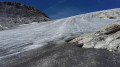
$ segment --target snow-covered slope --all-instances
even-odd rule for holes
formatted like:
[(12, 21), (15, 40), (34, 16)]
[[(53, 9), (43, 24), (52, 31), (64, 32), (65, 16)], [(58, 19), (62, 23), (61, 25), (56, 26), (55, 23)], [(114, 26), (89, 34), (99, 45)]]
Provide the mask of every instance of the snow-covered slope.
[[(101, 12), (96, 12), (85, 14), (75, 16), (71, 17), (58, 20), (50, 21), (42, 23), (37, 23), (31, 24), (27, 26), (23, 27), (23, 26), (17, 29), (2, 31), (0, 33), (0, 64), (3, 64), (3, 62), (7, 62), (8, 61), (4, 60), (5, 58), (13, 56), (23, 52), (28, 51), (32, 49), (38, 48), (44, 45), (46, 44), (44, 43), (54, 40), (61, 40), (66, 38), (78, 36), (84, 33), (86, 33), (93, 32), (106, 25), (116, 21), (120, 18), (119, 17), (118, 15), (117, 18), (112, 19), (108, 18), (100, 18), (93, 16), (97, 14), (98, 14), (103, 11), (99, 11)], [(106, 13), (107, 11), (120, 12), (120, 9), (113, 9), (111, 10), (107, 10)], [(105, 12), (104, 10), (103, 12)]]

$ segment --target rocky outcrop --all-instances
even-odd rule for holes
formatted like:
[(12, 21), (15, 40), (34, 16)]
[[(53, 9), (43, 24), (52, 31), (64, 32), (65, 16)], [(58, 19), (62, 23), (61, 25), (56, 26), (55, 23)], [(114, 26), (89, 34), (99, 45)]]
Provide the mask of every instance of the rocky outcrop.
[(51, 19), (47, 16), (41, 11), (37, 9), (32, 7), (32, 6), (25, 5), (17, 2), (0, 2), (0, 25), (3, 27), (0, 29), (5, 30), (3, 29), (8, 29), (12, 28), (17, 27), (22, 24), (28, 24), (34, 22), (39, 22), (48, 21)]
[(101, 18), (105, 18), (103, 19), (107, 18), (112, 19), (117, 19), (115, 18), (120, 17), (120, 12), (118, 11), (114, 11), (110, 10), (112, 11), (105, 11), (98, 13), (92, 16), (94, 17)]
[(95, 33), (85, 34), (79, 37), (72, 40), (71, 42), (78, 42), (80, 45), (82, 43), (83, 44), (83, 48), (91, 48), (104, 49), (108, 49), (110, 51), (116, 52), (120, 52), (120, 22), (118, 21), (105, 27), (100, 29), (100, 30)]
[(102, 34), (111, 34), (116, 32), (120, 30), (120, 25), (114, 24), (112, 25), (108, 26), (110, 27), (105, 28), (105, 31), (99, 31), (97, 31), (101, 33), (102, 32), (104, 33)]

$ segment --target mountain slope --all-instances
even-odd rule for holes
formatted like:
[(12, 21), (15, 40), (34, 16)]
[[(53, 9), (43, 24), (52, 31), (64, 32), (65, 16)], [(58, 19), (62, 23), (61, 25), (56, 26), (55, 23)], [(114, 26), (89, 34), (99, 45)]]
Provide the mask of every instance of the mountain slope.
[[(76, 37), (84, 33), (88, 33), (97, 31), (100, 28), (108, 24), (110, 24), (118, 20), (119, 20), (120, 16), (119, 18), (120, 9), (113, 9), (111, 10), (101, 11), (85, 14), (80, 15), (71, 17), (58, 20), (50, 21), (42, 23), (37, 23), (29, 25), (25, 27), (21, 27), (16, 29), (3, 31), (0, 32), (0, 51), (1, 49), (0, 55), (0, 59), (1, 61), (4, 60), (4, 62), (0, 62), (1, 64), (5, 64), (3, 63), (6, 62), (10, 59), (6, 60), (4, 59), (9, 58), (20, 55), (22, 52), (25, 56), (29, 56), (26, 54), (33, 54), (32, 50), (39, 48), (47, 44), (47, 42), (52, 41), (57, 41), (59, 43), (63, 43), (67, 38)], [(99, 17), (95, 16), (100, 14), (98, 13), (105, 12), (109, 12), (109, 11), (116, 12), (118, 12), (116, 18), (111, 18), (107, 17), (104, 18)], [(40, 56), (39, 54), (36, 55)], [(13, 60), (16, 61), (16, 59)], [(30, 57), (33, 58), (35, 57)], [(112, 13), (108, 13), (110, 14)], [(104, 15), (106, 16), (106, 14)], [(22, 58), (21, 56), (20, 58)]]
[(28, 24), (34, 22), (39, 22), (48, 21), (51, 19), (47, 16), (41, 11), (37, 9), (32, 7), (32, 6), (25, 5), (17, 2), (0, 2), (0, 30), (8, 29), (12, 28), (17, 27), (22, 24)]

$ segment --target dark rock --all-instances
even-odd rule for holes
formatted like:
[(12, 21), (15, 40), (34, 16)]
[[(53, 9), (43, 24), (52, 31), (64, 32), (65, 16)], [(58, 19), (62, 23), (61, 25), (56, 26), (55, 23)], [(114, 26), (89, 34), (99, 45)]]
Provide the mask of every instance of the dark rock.
[(120, 25), (115, 24), (113, 25), (112, 25), (106, 28), (105, 30), (106, 30), (105, 34), (110, 34), (114, 33), (118, 31), (120, 31)]
[(109, 19), (116, 19), (118, 17), (109, 17)]
[(115, 39), (120, 39), (120, 37), (119, 37)]
[(77, 47), (81, 47), (82, 48), (84, 44), (82, 43), (78, 44), (77, 42)]
[(70, 37), (65, 39), (64, 38), (65, 42), (69, 42), (75, 38), (76, 37)]

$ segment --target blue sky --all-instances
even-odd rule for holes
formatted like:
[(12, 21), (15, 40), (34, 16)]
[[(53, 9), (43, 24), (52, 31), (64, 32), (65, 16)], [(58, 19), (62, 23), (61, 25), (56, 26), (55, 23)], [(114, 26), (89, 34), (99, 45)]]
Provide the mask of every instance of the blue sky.
[(103, 10), (116, 8), (120, 8), (120, 0), (0, 0), (1, 1), (17, 1), (25, 4), (30, 5), (34, 7), (39, 9), (49, 16), (50, 18), (54, 19), (58, 19), (72, 16), (76, 15), (90, 12)]

